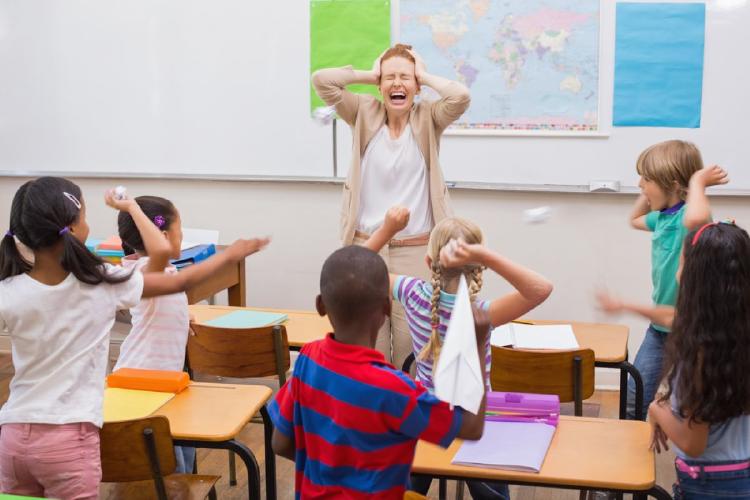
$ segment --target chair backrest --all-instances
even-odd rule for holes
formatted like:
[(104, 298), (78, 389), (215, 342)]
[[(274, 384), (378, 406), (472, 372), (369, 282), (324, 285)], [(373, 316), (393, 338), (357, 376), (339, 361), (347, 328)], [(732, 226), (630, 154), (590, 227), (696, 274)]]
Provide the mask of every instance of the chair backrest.
[(209, 375), (244, 378), (278, 375), (280, 384), (284, 384), (286, 373), (290, 366), (290, 358), (287, 332), (283, 325), (243, 329), (213, 327), (199, 324), (191, 324), (191, 332), (188, 337), (187, 350), (188, 365), (191, 371)]
[[(543, 394), (557, 394), (562, 402), (576, 401), (579, 406), (582, 400), (590, 397), (594, 391), (594, 352), (590, 349), (584, 349), (560, 351), (533, 351), (492, 346), (491, 384), (493, 391), (538, 393)], [(575, 412), (579, 414), (579, 407)]]
[(105, 423), (100, 432), (100, 447), (103, 482), (126, 482), (152, 479), (160, 481), (162, 476), (175, 472), (176, 462), (169, 423), (165, 416), (155, 416), (141, 419), (118, 422)]

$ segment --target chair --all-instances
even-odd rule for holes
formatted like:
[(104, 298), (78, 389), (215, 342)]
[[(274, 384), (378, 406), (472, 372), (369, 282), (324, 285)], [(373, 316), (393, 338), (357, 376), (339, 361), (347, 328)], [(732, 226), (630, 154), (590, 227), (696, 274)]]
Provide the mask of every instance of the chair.
[[(287, 333), (284, 325), (279, 325), (257, 328), (224, 328), (192, 323), (187, 345), (187, 364), (192, 379), (194, 373), (224, 377), (249, 378), (276, 376), (280, 386), (285, 383), (287, 372), (291, 366)], [(275, 455), (268, 444), (265, 450), (267, 490), (271, 489), (275, 493)], [(229, 450), (229, 485), (236, 485), (235, 455)], [(262, 420), (271, 422), (264, 406), (261, 410)], [(266, 435), (266, 443), (270, 443), (270, 435)], [(254, 423), (260, 423), (258, 419), (253, 419)], [(269, 426), (265, 432), (271, 432)]]
[(583, 405), (582, 400), (590, 398), (594, 391), (594, 352), (590, 349), (584, 349), (560, 351), (533, 351), (492, 346), (492, 364), (490, 378), (493, 391), (538, 393), (558, 395), (561, 402), (574, 401), (576, 416), (582, 416)]
[(102, 473), (102, 482), (116, 483), (107, 499), (120, 499), (135, 500), (148, 499), (169, 500), (180, 499), (189, 500), (216, 499), (215, 483), (219, 480), (219, 476), (183, 474), (173, 474), (176, 466), (176, 462), (169, 423), (166, 417), (158, 416), (119, 422), (105, 423), (100, 432), (100, 446)]

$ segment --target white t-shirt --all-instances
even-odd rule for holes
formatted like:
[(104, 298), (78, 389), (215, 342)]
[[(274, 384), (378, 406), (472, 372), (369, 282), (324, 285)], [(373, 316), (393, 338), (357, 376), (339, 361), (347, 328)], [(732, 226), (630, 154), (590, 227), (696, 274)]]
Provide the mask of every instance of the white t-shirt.
[[(7, 326), (12, 344), (12, 356), (15, 373), (11, 381), (9, 399), (0, 410), (0, 423), (36, 423), (57, 424), (89, 422), (101, 427), (103, 419), (102, 410), (110, 333), (117, 310), (131, 308), (139, 302), (143, 289), (143, 275), (135, 272), (130, 279), (118, 284), (88, 285), (78, 281), (71, 272), (60, 284), (52, 286), (43, 284), (24, 274), (19, 275), (0, 281), (0, 329)], [(106, 264), (107, 271), (114, 274), (126, 273), (120, 268)]]
[(358, 229), (364, 233), (371, 234), (382, 225), (386, 211), (394, 205), (402, 205), (408, 208), (411, 214), (408, 226), (395, 237), (402, 238), (431, 232), (433, 224), (429, 193), (429, 185), (425, 161), (415, 139), (410, 124), (403, 130), (401, 136), (396, 139), (391, 138), (387, 125), (383, 125), (368, 144), (362, 160), (362, 168), (361, 191), (358, 218)]
[[(187, 295), (183, 292), (174, 294), (142, 299), (135, 307), (131, 308), (132, 326), (120, 349), (120, 354), (114, 369), (123, 367), (147, 369), (181, 371), (184, 365), (186, 345), (189, 326), (189, 315)], [(122, 267), (142, 273), (148, 262), (148, 256), (137, 259), (123, 259)], [(165, 268), (165, 273), (177, 273), (177, 269), (172, 266)]]

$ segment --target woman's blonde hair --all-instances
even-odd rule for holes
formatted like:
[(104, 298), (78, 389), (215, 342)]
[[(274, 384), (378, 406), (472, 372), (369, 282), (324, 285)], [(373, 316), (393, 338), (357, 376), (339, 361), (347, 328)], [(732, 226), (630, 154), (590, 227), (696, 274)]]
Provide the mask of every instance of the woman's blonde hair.
[(439, 312), (440, 292), (446, 282), (456, 278), (462, 274), (466, 277), (469, 287), (471, 301), (474, 302), (482, 286), (482, 275), (483, 267), (479, 265), (469, 265), (462, 268), (444, 268), (440, 263), (440, 253), (443, 247), (454, 239), (460, 239), (469, 244), (483, 244), (483, 236), (479, 227), (468, 220), (456, 217), (451, 217), (443, 220), (437, 224), (431, 232), (428, 247), (428, 255), (431, 260), (431, 282), (433, 290), (431, 300), (431, 326), (432, 330), (430, 339), (418, 355), (421, 360), (432, 358), (433, 364), (437, 363), (442, 344), (438, 330), (440, 322)]
[(703, 168), (703, 162), (699, 149), (692, 143), (680, 140), (669, 140), (652, 145), (640, 154), (636, 165), (637, 171), (645, 180), (654, 182), (666, 193), (672, 193), (677, 185), (679, 197), (685, 200), (690, 178), (695, 172)]

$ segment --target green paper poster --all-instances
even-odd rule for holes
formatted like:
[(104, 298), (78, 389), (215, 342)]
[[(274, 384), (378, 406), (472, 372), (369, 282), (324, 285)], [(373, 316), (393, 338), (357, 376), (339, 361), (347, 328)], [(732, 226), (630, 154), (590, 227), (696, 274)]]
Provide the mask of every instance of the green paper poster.
[[(318, 69), (351, 65), (355, 69), (370, 70), (374, 61), (390, 44), (390, 0), (310, 0), (310, 67), (311, 74)], [(379, 97), (377, 88), (371, 85), (351, 85), (348, 90), (358, 93), (368, 93)], [(311, 110), (325, 105), (310, 84), (311, 100)]]

